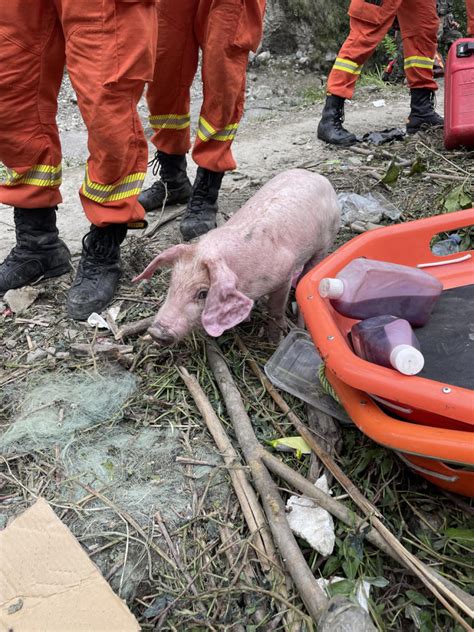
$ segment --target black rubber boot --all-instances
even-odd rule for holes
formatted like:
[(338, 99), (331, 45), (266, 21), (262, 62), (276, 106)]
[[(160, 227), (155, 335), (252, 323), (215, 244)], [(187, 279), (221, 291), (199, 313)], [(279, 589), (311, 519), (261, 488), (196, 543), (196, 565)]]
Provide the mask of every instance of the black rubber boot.
[(198, 167), (194, 184), (191, 198), (188, 203), (186, 213), (181, 222), (180, 227), (181, 234), (186, 241), (206, 233), (216, 227), (216, 217), (218, 209), (217, 200), (222, 180), (224, 173), (211, 171), (200, 167)]
[(444, 119), (435, 112), (435, 94), (433, 90), (421, 88), (411, 89), (411, 110), (406, 128), (407, 134), (413, 134), (420, 130), (432, 127), (442, 127), (444, 124)]
[(344, 120), (344, 105), (345, 99), (335, 95), (328, 95), (325, 104), (320, 122), (318, 126), (317, 135), (319, 139), (331, 144), (342, 146), (350, 146), (357, 142), (356, 136), (344, 128), (342, 124)]
[(153, 174), (157, 176), (159, 172), (160, 178), (153, 183), (151, 187), (141, 192), (138, 198), (139, 202), (147, 212), (151, 212), (160, 210), (165, 206), (187, 203), (190, 197), (192, 190), (191, 183), (186, 173), (186, 157), (182, 155), (167, 154), (158, 150), (150, 164), (153, 165)]
[(0, 297), (8, 290), (33, 284), (43, 279), (60, 276), (71, 269), (70, 253), (64, 242), (58, 238), (58, 231), (56, 225), (56, 207), (29, 209), (14, 208), (14, 218), (16, 233), (16, 244), (0, 266)]
[(75, 279), (70, 289), (67, 301), (67, 310), (70, 317), (76, 320), (86, 320), (92, 312), (99, 313), (110, 303), (114, 296), (122, 274), (122, 269), (120, 257), (120, 245), (125, 238), (127, 231), (127, 224), (115, 224), (102, 228), (92, 225), (90, 232), (85, 235), (82, 241), (83, 248)]

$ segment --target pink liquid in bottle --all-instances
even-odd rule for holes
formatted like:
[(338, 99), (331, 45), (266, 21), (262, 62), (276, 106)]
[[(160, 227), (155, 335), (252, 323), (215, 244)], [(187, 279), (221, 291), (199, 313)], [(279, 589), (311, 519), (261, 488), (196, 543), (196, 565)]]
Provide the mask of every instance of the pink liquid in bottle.
[(364, 320), (353, 326), (351, 330), (351, 336), (353, 347), (357, 355), (370, 362), (383, 366), (396, 369), (406, 375), (414, 375), (420, 372), (424, 365), (424, 358), (420, 351), (420, 345), (408, 321), (389, 315), (383, 315)]
[(413, 326), (423, 326), (428, 320), (433, 307), (443, 288), (441, 282), (436, 278), (421, 270), (407, 266), (363, 258), (357, 258), (352, 261), (333, 278), (321, 279), (319, 290), (321, 296), (329, 298), (332, 306), (341, 314), (356, 319), (364, 319), (389, 314), (408, 320)]

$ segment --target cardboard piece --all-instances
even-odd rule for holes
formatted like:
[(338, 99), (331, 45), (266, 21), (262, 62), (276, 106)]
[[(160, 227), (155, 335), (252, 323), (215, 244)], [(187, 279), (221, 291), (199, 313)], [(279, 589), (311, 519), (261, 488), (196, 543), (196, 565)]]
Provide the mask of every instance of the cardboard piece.
[(113, 591), (67, 527), (62, 523), (45, 500), (39, 499), (35, 504), (17, 518), (0, 533), (0, 632), (140, 632), (140, 626), (125, 604)]

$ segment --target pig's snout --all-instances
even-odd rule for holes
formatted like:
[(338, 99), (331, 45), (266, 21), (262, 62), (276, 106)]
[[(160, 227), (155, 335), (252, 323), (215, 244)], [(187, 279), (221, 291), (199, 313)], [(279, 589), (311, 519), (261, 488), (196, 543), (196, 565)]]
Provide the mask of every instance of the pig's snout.
[(171, 346), (176, 340), (176, 336), (168, 330), (164, 328), (159, 325), (153, 324), (148, 330), (148, 332), (151, 336), (155, 342), (162, 346)]

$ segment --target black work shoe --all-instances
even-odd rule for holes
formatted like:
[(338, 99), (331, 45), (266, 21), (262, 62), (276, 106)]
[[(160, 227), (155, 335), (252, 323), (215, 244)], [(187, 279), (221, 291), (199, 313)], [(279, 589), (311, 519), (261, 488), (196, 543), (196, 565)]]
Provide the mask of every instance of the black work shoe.
[(331, 144), (342, 146), (349, 146), (355, 144), (357, 140), (355, 135), (351, 133), (343, 127), (344, 115), (344, 105), (345, 99), (335, 95), (328, 95), (325, 104), (320, 122), (318, 126), (317, 135), (319, 139)]
[(183, 238), (187, 241), (196, 237), (204, 234), (216, 227), (216, 217), (218, 209), (217, 200), (222, 180), (224, 173), (211, 171), (202, 167), (198, 167), (191, 198), (188, 203), (186, 213), (181, 222), (180, 229)]
[(149, 163), (153, 168), (153, 174), (157, 176), (159, 172), (160, 178), (153, 183), (151, 187), (141, 192), (138, 198), (138, 202), (142, 205), (146, 212), (151, 212), (160, 210), (165, 206), (188, 203), (192, 190), (191, 183), (186, 173), (186, 157), (182, 155), (167, 154), (158, 150), (155, 154), (154, 159)]
[(440, 127), (444, 126), (444, 119), (435, 112), (435, 94), (433, 90), (422, 88), (411, 89), (411, 110), (406, 128), (407, 134), (413, 134), (420, 130), (435, 127)]
[(29, 209), (14, 208), (14, 218), (16, 233), (16, 244), (0, 266), (0, 297), (9, 290), (33, 284), (44, 279), (60, 276), (71, 269), (70, 253), (64, 242), (58, 238), (58, 231), (56, 227), (56, 207)]
[(67, 301), (67, 310), (70, 317), (76, 320), (85, 320), (94, 312), (99, 313), (110, 303), (113, 298), (122, 274), (122, 269), (120, 257), (120, 245), (125, 238), (127, 231), (127, 224), (113, 224), (103, 228), (92, 225), (90, 232), (85, 235), (82, 241), (83, 248), (75, 280), (70, 289)]

